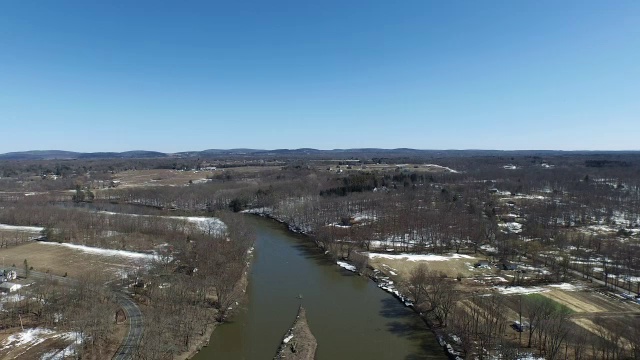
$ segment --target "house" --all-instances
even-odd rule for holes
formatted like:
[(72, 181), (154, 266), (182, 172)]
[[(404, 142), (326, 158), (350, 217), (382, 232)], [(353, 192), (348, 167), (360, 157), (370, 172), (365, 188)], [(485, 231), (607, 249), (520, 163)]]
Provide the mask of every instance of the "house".
[(509, 261), (507, 261), (505, 260), (500, 262), (500, 267), (504, 270), (517, 270), (518, 265)]
[(18, 290), (22, 287), (22, 285), (8, 282), (4, 282), (0, 284), (0, 291), (3, 292), (7, 293), (14, 292)]

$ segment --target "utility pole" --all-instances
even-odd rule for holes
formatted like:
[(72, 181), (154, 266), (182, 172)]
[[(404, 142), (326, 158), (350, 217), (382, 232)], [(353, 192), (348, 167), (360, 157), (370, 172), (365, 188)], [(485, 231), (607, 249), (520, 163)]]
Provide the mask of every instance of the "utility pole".
[(522, 335), (523, 330), (524, 332), (524, 327), (522, 321), (522, 294), (520, 294), (519, 297), (519, 320), (520, 324), (519, 339), (519, 347), (522, 346), (522, 340), (521, 342)]

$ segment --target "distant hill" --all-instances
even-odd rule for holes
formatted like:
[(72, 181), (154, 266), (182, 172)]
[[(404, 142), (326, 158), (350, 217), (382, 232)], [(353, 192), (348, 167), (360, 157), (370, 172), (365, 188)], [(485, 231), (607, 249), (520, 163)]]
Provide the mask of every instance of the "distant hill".
[(55, 150), (38, 150), (34, 151), (14, 152), (0, 154), (0, 160), (50, 160), (57, 159), (61, 160), (74, 159), (105, 159), (128, 158), (157, 158), (168, 157), (169, 155), (164, 153), (151, 151), (144, 151), (140, 150), (123, 152), (103, 152), (85, 153)]
[(0, 155), (0, 160), (48, 160), (57, 159), (61, 160), (70, 159), (123, 159), (146, 158), (163, 158), (172, 157), (187, 158), (191, 157), (212, 158), (225, 156), (240, 157), (305, 157), (319, 159), (365, 157), (466, 157), (475, 156), (540, 156), (571, 155), (638, 154), (638, 151), (568, 151), (546, 150), (521, 150), (513, 151), (491, 150), (424, 150), (405, 148), (390, 149), (368, 148), (322, 150), (310, 148), (290, 149), (278, 149), (268, 150), (258, 149), (238, 148), (236, 149), (209, 149), (201, 151), (189, 151), (174, 153), (166, 153), (140, 150), (121, 152), (96, 152), (86, 153), (56, 150), (40, 150), (17, 152), (11, 152)]

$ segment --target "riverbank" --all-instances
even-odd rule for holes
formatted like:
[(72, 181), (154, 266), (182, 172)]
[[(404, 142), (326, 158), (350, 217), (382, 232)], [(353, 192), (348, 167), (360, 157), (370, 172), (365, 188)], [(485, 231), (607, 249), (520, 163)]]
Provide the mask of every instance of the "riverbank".
[[(187, 351), (175, 357), (174, 360), (189, 360), (196, 356), (202, 349), (204, 347), (208, 346), (214, 330), (222, 323), (215, 321), (213, 323), (207, 326), (203, 335), (197, 337)], [(246, 291), (249, 282), (248, 277), (253, 257), (253, 246), (249, 251), (249, 259), (246, 264), (243, 274), (237, 285), (237, 291), (241, 291), (244, 298), (246, 295)], [(217, 314), (213, 314), (213, 318), (217, 318)], [(226, 316), (231, 316), (231, 310)], [(241, 301), (245, 301), (247, 299), (241, 299)], [(236, 302), (236, 306), (238, 306), (238, 302)]]
[(209, 340), (218, 324), (219, 323), (215, 322), (207, 326), (207, 327), (203, 335), (199, 336), (198, 338), (193, 341), (193, 343), (187, 351), (179, 355), (174, 358), (176, 360), (186, 360), (190, 359), (195, 356), (198, 352), (202, 350), (203, 347), (208, 346)]
[(287, 332), (274, 359), (307, 360), (314, 360), (317, 347), (317, 341), (311, 332), (310, 328), (307, 321), (305, 309), (301, 306), (294, 322), (291, 327)]

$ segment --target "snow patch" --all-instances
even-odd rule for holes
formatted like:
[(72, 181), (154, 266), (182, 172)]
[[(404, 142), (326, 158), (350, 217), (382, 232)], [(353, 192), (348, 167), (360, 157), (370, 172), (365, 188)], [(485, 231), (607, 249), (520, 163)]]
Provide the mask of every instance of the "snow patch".
[(44, 228), (43, 227), (23, 226), (19, 226), (3, 224), (0, 224), (0, 230), (20, 231), (25, 232), (40, 232), (44, 230)]
[(343, 261), (339, 261), (335, 262), (341, 267), (349, 271), (356, 272), (357, 272), (357, 270), (355, 266)]
[(425, 164), (424, 166), (428, 168), (442, 169), (451, 173), (459, 173), (459, 172), (448, 167), (443, 166), (435, 164)]
[(62, 246), (81, 251), (87, 253), (105, 256), (115, 256), (136, 259), (141, 259), (150, 261), (156, 259), (157, 255), (121, 250), (104, 249), (102, 248), (92, 247), (67, 243), (43, 242), (37, 242), (40, 244), (55, 246)]
[(284, 345), (285, 344), (287, 344), (292, 338), (293, 340), (294, 335), (292, 334), (288, 336), (283, 340)]
[(562, 284), (557, 284), (547, 285), (550, 287), (557, 288), (555, 289), (560, 289), (566, 291), (577, 291), (582, 289), (582, 287), (578, 286), (568, 283), (560, 283)]
[(467, 255), (457, 254), (451, 254), (447, 256), (430, 254), (393, 254), (371, 253), (365, 253), (370, 259), (377, 258), (382, 258), (396, 260), (419, 261), (447, 261), (455, 259), (473, 259), (473, 257)]

